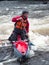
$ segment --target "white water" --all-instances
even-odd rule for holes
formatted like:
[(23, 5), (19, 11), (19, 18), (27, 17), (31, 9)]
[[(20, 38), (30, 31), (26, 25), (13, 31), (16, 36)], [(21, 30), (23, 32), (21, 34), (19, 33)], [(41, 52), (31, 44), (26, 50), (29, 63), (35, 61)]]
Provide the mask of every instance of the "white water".
[[(23, 4), (20, 3), (20, 5), (18, 5), (18, 2), (12, 2), (11, 3), (6, 1), (6, 2), (2, 2), (0, 3), (1, 5), (0, 5), (0, 8), (1, 10), (0, 11), (1, 15), (0, 15), (0, 40), (3, 40), (3, 39), (8, 39), (9, 36), (10, 36), (11, 33), (12, 33), (14, 27), (14, 23), (11, 22), (11, 19), (14, 15), (17, 15), (20, 14), (22, 10), (26, 9), (30, 11), (30, 14), (32, 18), (29, 18), (29, 23), (30, 23), (30, 32), (29, 32), (29, 38), (30, 38), (30, 40), (35, 44), (36, 47), (35, 48), (36, 50), (44, 50), (44, 51), (49, 51), (49, 4), (47, 4), (46, 5), (45, 4), (43, 5), (43, 4), (34, 4), (34, 5), (33, 4), (25, 4), (23, 3)], [(19, 10), (21, 11), (19, 12)], [(33, 49), (33, 46), (32, 49)], [(36, 10), (34, 11), (34, 10)], [(15, 3), (15, 4), (14, 3)], [(14, 5), (13, 5), (14, 4)], [(43, 17), (42, 17), (43, 16)]]
[[(30, 29), (29, 36), (30, 40), (34, 43), (36, 48), (34, 49), (39, 50), (49, 51), (49, 16), (48, 16), (46, 17), (45, 17), (42, 19), (43, 18), (39, 19), (34, 19), (36, 18), (32, 19), (31, 18), (29, 19), (30, 23)], [(1, 21), (0, 25), (1, 23), (0, 28), (0, 40), (7, 39), (8, 39), (8, 38), (12, 32), (12, 31), (14, 27), (13, 25), (15, 24), (11, 22), (11, 17), (7, 16), (0, 16), (0, 21)], [(4, 21), (3, 22), (3, 20), (4, 20)], [(32, 46), (32, 48), (33, 48), (33, 47)]]
[[(49, 16), (46, 16), (46, 17), (39, 19), (30, 19), (30, 31), (29, 36), (31, 41), (35, 44), (35, 48), (36, 50), (45, 51), (49, 51)], [(33, 46), (33, 48), (34, 48), (34, 47)]]

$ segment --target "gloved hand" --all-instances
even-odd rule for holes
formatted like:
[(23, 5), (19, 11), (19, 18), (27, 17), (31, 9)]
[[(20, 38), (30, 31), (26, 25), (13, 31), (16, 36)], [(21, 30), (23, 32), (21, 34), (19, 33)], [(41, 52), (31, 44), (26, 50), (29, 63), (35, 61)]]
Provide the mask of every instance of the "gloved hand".
[(26, 32), (26, 36), (29, 37), (29, 34), (27, 33)]

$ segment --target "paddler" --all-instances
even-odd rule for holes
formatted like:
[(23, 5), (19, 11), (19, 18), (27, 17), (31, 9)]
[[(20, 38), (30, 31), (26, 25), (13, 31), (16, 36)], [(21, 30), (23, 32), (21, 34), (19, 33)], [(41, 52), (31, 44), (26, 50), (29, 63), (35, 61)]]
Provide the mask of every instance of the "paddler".
[(23, 11), (21, 15), (19, 16), (14, 17), (12, 18), (12, 22), (16, 22), (15, 23), (13, 32), (9, 38), (9, 41), (17, 41), (18, 34), (19, 35), (20, 35), (22, 40), (24, 40), (28, 38), (29, 27), (28, 16), (29, 12), (27, 11)]

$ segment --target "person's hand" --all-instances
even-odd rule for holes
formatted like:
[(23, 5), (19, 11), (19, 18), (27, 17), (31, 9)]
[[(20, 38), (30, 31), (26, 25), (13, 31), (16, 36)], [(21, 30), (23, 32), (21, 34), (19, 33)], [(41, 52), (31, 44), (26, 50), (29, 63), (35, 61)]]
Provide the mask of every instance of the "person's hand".
[(26, 34), (29, 38), (29, 34), (27, 33)]

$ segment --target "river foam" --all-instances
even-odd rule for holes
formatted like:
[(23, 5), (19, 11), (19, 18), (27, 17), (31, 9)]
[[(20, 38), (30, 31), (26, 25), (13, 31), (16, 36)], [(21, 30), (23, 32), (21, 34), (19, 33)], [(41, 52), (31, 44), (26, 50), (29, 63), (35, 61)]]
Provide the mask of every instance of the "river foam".
[[(29, 18), (30, 24), (30, 28), (29, 37), (30, 39), (37, 48), (39, 50), (43, 50), (48, 51), (49, 49), (49, 16), (46, 16), (46, 17), (39, 19), (34, 19), (36, 18), (32, 19), (34, 18)], [(7, 16), (0, 16), (0, 22), (1, 20), (0, 27), (0, 40), (7, 39), (8, 39), (8, 38), (12, 32), (14, 27), (14, 23), (11, 22), (11, 17)], [(4, 20), (4, 21), (3, 22), (3, 20)], [(33, 48), (33, 47), (32, 46), (32, 48)]]

